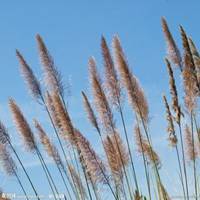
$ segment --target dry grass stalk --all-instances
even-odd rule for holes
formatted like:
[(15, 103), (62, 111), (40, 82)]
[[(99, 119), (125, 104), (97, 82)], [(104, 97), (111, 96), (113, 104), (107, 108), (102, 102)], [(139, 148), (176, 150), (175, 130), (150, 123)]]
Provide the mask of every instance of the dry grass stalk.
[(196, 159), (198, 154), (197, 153), (196, 145), (195, 144), (192, 138), (192, 134), (190, 129), (188, 125), (186, 125), (185, 128), (185, 138), (186, 150), (187, 156), (189, 161), (194, 161)]
[(175, 133), (175, 130), (173, 121), (173, 117), (171, 113), (171, 111), (169, 105), (165, 96), (163, 96), (163, 99), (166, 110), (166, 119), (168, 123), (167, 130), (167, 131), (169, 134), (168, 141), (169, 139), (170, 144), (172, 147), (176, 146), (178, 141), (177, 142), (177, 137)]
[(200, 84), (200, 56), (198, 51), (194, 43), (191, 38), (188, 39), (190, 47), (194, 62), (196, 70), (198, 81)]
[(183, 79), (185, 95), (184, 99), (185, 103), (185, 105), (189, 113), (191, 113), (194, 109), (195, 111), (195, 109), (197, 105), (197, 89), (196, 84), (193, 83), (195, 83), (194, 76), (193, 76), (191, 71), (190, 68), (186, 67), (185, 66), (183, 73)]
[(49, 156), (50, 157), (52, 158), (57, 165), (63, 168), (64, 167), (62, 161), (62, 160), (57, 149), (51, 141), (46, 133), (40, 124), (37, 120), (34, 120), (34, 122), (35, 128), (36, 128), (39, 135), (40, 140), (42, 144), (44, 147), (44, 148)]
[(120, 83), (118, 79), (116, 70), (115, 69), (113, 60), (111, 56), (110, 51), (106, 42), (105, 38), (102, 35), (101, 44), (102, 53), (104, 61), (105, 77), (105, 88), (108, 95), (108, 97), (112, 105), (114, 105), (117, 107), (119, 107), (119, 102), (121, 102), (121, 92)]
[(51, 96), (54, 108), (55, 108), (55, 119), (57, 119), (58, 125), (59, 128), (62, 136), (63, 137), (66, 139), (68, 139), (71, 144), (75, 144), (74, 137), (74, 128), (67, 110), (65, 109), (59, 94), (57, 93), (53, 93)]
[(183, 28), (181, 26), (181, 31), (182, 39), (184, 50), (184, 59), (185, 65), (183, 73), (183, 79), (185, 95), (185, 105), (187, 109), (190, 113), (195, 109), (197, 104), (196, 99), (198, 95), (199, 91), (198, 90), (198, 85), (197, 80), (198, 80), (194, 63), (190, 48), (190, 47), (187, 36)]
[(40, 35), (36, 35), (36, 40), (37, 40), (40, 57), (41, 62), (43, 67), (44, 75), (44, 80), (47, 87), (51, 92), (58, 92), (62, 97), (64, 94), (64, 86), (63, 86), (61, 74), (59, 73), (54, 63), (54, 61), (47, 48), (43, 40)]
[(48, 91), (47, 91), (45, 95), (45, 102), (47, 106), (49, 113), (55, 126), (55, 127), (59, 129), (60, 127), (60, 122), (56, 114), (56, 112), (53, 102), (52, 98)]
[(115, 132), (114, 134), (107, 136), (104, 140), (104, 146), (108, 160), (108, 163), (112, 173), (114, 179), (117, 184), (120, 184), (123, 177), (123, 165), (126, 166), (127, 166), (129, 162), (129, 158), (127, 150), (122, 141), (119, 134)]
[(83, 187), (82, 182), (78, 174), (72, 165), (69, 164), (68, 168), (69, 170), (75, 185), (80, 193), (81, 196), (83, 197), (87, 196), (86, 193), (84, 186)]
[(196, 69), (197, 74), (198, 82), (200, 82), (200, 57), (198, 57), (194, 55), (193, 57)]
[[(181, 34), (182, 38), (182, 40), (184, 51), (184, 69), (183, 74), (185, 90), (187, 90), (187, 84), (189, 84), (190, 81), (192, 81), (192, 88), (190, 88), (194, 94), (192, 95), (198, 96), (200, 91), (200, 87), (199, 84), (196, 70), (195, 65), (192, 54), (189, 43), (188, 38), (183, 28), (184, 27), (180, 27)], [(191, 80), (187, 80), (188, 79), (189, 79)], [(187, 92), (189, 91), (185, 91)], [(191, 86), (191, 83), (190, 84)], [(186, 105), (187, 107), (187, 104)]]
[(18, 50), (16, 50), (16, 55), (19, 61), (20, 65), (20, 70), (23, 77), (25, 81), (25, 82), (27, 85), (31, 95), (36, 99), (40, 99), (42, 95), (42, 93), (39, 81), (38, 81), (29, 65), (27, 63), (24, 58)]
[(13, 121), (18, 131), (22, 137), (24, 141), (25, 146), (28, 151), (32, 151), (35, 150), (36, 145), (35, 141), (34, 136), (30, 127), (24, 116), (19, 107), (13, 99), (9, 99), (9, 105), (11, 112), (13, 120)]
[(192, 55), (193, 56), (195, 56), (199, 57), (199, 53), (192, 39), (193, 38), (188, 38), (189, 45)]
[(83, 100), (84, 107), (87, 114), (87, 116), (93, 127), (97, 129), (99, 131), (100, 129), (98, 124), (97, 119), (90, 103), (87, 97), (84, 92), (82, 92)]
[(17, 168), (17, 167), (14, 161), (11, 156), (6, 147), (6, 145), (2, 144), (0, 144), (0, 160), (4, 170), (7, 175), (11, 176), (15, 175)]
[(103, 163), (100, 159), (98, 155), (96, 153), (92, 148), (89, 142), (83, 135), (79, 130), (75, 129), (74, 134), (75, 132), (76, 143), (80, 152), (80, 156), (83, 166), (84, 166), (89, 177), (92, 181), (94, 183), (96, 183), (105, 182), (105, 178), (103, 175), (102, 170), (105, 171), (105, 167)]
[(192, 68), (196, 67), (193, 65), (192, 54), (190, 47), (191, 47), (189, 43), (189, 40), (187, 35), (185, 31), (182, 26), (180, 26), (180, 30), (182, 42), (184, 53), (184, 63), (185, 67), (188, 66)]
[(148, 162), (152, 164), (152, 165), (161, 166), (161, 164), (160, 159), (158, 155), (154, 150), (147, 140), (145, 139), (140, 130), (139, 126), (136, 126), (135, 129), (134, 134), (135, 132), (135, 139), (137, 147), (137, 151), (144, 154), (148, 160)]
[(181, 34), (183, 47), (184, 51), (184, 63), (185, 67), (188, 67), (193, 69), (194, 71), (194, 66), (195, 68), (193, 61), (191, 52), (190, 47), (188, 40), (188, 38), (182, 26), (180, 26), (180, 30)]
[(113, 115), (106, 97), (102, 87), (100, 78), (97, 72), (95, 60), (92, 58), (90, 58), (89, 61), (89, 72), (92, 90), (93, 95), (94, 99), (95, 106), (98, 112), (100, 120), (104, 128), (106, 133), (113, 133), (113, 128), (114, 130), (115, 124), (113, 119)]
[(113, 39), (113, 45), (115, 58), (116, 66), (117, 66), (120, 73), (123, 85), (126, 87), (130, 103), (140, 118), (141, 116), (145, 122), (148, 123), (148, 118), (149, 110), (147, 100), (144, 94), (144, 92), (139, 83), (136, 77), (132, 74), (130, 70), (124, 54), (121, 46), (119, 38), (116, 35)]
[(169, 29), (166, 21), (165, 18), (160, 19), (162, 20), (162, 25), (163, 33), (164, 33), (167, 45), (167, 50), (168, 56), (173, 63), (179, 67), (180, 67), (181, 72), (182, 70), (182, 61), (180, 52), (177, 46)]
[(134, 128), (134, 134), (137, 150), (139, 153), (145, 152), (143, 150), (143, 146), (142, 145), (144, 140), (144, 136), (142, 134), (139, 126), (137, 124)]
[(170, 92), (172, 99), (172, 108), (174, 111), (176, 115), (176, 119), (175, 117), (177, 123), (180, 124), (181, 116), (181, 110), (178, 99), (178, 95), (176, 85), (174, 76), (173, 71), (171, 67), (171, 65), (169, 61), (167, 60), (169, 59), (165, 59), (168, 71), (169, 77), (169, 82)]
[(144, 152), (148, 159), (151, 164), (156, 165), (159, 167), (161, 166), (160, 158), (159, 157), (155, 150), (154, 151), (151, 145), (150, 147), (150, 144), (146, 141), (148, 140), (144, 140), (143, 144), (144, 150)]
[(9, 140), (10, 142), (10, 137), (6, 128), (2, 122), (0, 120), (0, 143), (3, 144), (7, 144), (8, 142)]

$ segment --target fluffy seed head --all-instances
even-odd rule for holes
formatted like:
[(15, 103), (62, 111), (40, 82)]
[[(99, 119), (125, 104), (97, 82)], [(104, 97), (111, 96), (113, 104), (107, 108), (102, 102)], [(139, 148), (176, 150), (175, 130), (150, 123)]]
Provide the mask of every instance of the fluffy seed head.
[(62, 160), (57, 149), (53, 144), (44, 130), (40, 124), (37, 120), (34, 120), (34, 123), (35, 127), (37, 130), (40, 140), (40, 141), (42, 144), (44, 148), (49, 156), (50, 157), (52, 158), (57, 165), (63, 167), (63, 165)]
[(17, 168), (15, 163), (11, 156), (6, 147), (6, 145), (2, 144), (0, 144), (0, 160), (6, 174), (10, 176), (15, 175)]
[(173, 120), (173, 115), (172, 117), (171, 111), (169, 105), (165, 96), (163, 96), (163, 99), (166, 110), (166, 119), (168, 123), (167, 130), (167, 131), (169, 134), (168, 141), (169, 139), (170, 144), (172, 147), (176, 146), (177, 142), (178, 141), (176, 136), (175, 131)]
[(24, 116), (19, 107), (13, 99), (9, 99), (9, 105), (11, 112), (14, 124), (15, 124), (17, 130), (22, 137), (25, 145), (26, 149), (30, 151), (34, 151), (36, 146), (36, 145), (33, 133), (29, 125)]
[(0, 143), (3, 144), (7, 144), (8, 142), (9, 140), (10, 142), (10, 137), (7, 130), (2, 121), (0, 121)]
[(105, 77), (105, 88), (108, 95), (109, 99), (114, 106), (119, 107), (119, 103), (121, 103), (121, 92), (120, 83), (118, 79), (116, 69), (115, 71), (114, 63), (111, 56), (110, 51), (106, 42), (105, 38), (102, 36), (101, 42), (101, 46), (104, 63)]
[(61, 132), (61, 136), (65, 137), (64, 138), (69, 140), (69, 142), (73, 144), (74, 142), (74, 130), (70, 117), (67, 110), (65, 109), (61, 99), (58, 93), (53, 93), (51, 96), (53, 103), (53, 105), (55, 109), (55, 116), (58, 122), (59, 122), (58, 126), (59, 126)]
[(93, 127), (97, 129), (98, 131), (100, 130), (99, 127), (97, 120), (97, 119), (90, 103), (87, 97), (84, 92), (82, 92), (83, 102), (85, 110), (87, 114), (87, 116)]
[(192, 135), (191, 131), (188, 125), (186, 125), (185, 128), (185, 138), (186, 150), (189, 162), (190, 161), (192, 161), (196, 159), (197, 157), (197, 151), (193, 136)]
[(183, 46), (184, 50), (184, 65), (183, 78), (184, 82), (185, 98), (185, 104), (189, 112), (195, 105), (196, 97), (199, 96), (200, 89), (200, 85), (198, 81), (198, 77), (197, 72), (195, 66), (194, 60), (192, 54), (189, 43), (188, 38), (182, 26), (180, 28), (182, 39)]
[(57, 69), (55, 65), (54, 61), (47, 48), (41, 36), (39, 35), (40, 34), (36, 35), (36, 38), (38, 46), (40, 58), (42, 65), (44, 73), (44, 80), (47, 88), (52, 92), (58, 92), (62, 97), (64, 94), (64, 87), (62, 81), (62, 77), (60, 73)]
[(104, 145), (108, 161), (109, 165), (110, 168), (114, 179), (117, 184), (121, 184), (120, 183), (123, 177), (123, 164), (124, 166), (128, 165), (129, 161), (129, 156), (127, 150), (122, 141), (119, 134), (118, 133), (114, 133), (114, 134), (109, 135), (105, 138), (104, 143)]
[(169, 77), (169, 82), (170, 92), (172, 99), (172, 108), (174, 111), (176, 115), (176, 122), (179, 123), (180, 123), (181, 115), (181, 109), (179, 105), (178, 96), (177, 90), (176, 87), (175, 79), (173, 74), (173, 70), (172, 70), (170, 62), (169, 63), (168, 59), (165, 59), (168, 71)]
[(141, 132), (139, 126), (136, 126), (134, 131), (135, 135), (136, 144), (138, 149), (137, 149), (139, 153), (143, 153), (146, 157), (147, 158), (149, 163), (153, 165), (157, 165), (159, 168), (161, 165), (160, 159), (158, 155), (149, 143), (147, 139), (145, 138), (144, 137)]
[(182, 70), (182, 61), (180, 52), (177, 46), (169, 29), (166, 21), (165, 18), (163, 18), (161, 19), (162, 25), (162, 27), (165, 38), (167, 45), (167, 53), (169, 58), (173, 63), (179, 67), (180, 67), (181, 72)]
[(57, 128), (59, 129), (60, 128), (60, 124), (61, 124), (59, 120), (57, 114), (56, 116), (56, 111), (54, 106), (52, 98), (49, 92), (46, 92), (45, 97), (45, 102), (47, 106), (49, 112), (54, 124), (56, 127)]
[(74, 181), (75, 185), (77, 188), (79, 192), (82, 197), (86, 197), (86, 192), (81, 180), (78, 174), (72, 165), (69, 164), (68, 168), (72, 177), (73, 181)]
[(141, 118), (147, 123), (148, 123), (148, 118), (149, 110), (147, 100), (145, 96), (144, 92), (137, 79), (131, 72), (130, 70), (124, 54), (118, 37), (116, 35), (113, 39), (113, 43), (114, 53), (116, 65), (120, 74), (122, 81), (122, 83), (126, 89), (128, 94), (129, 100), (129, 101), (131, 105), (135, 111), (139, 116)]
[[(96, 153), (92, 148), (89, 142), (83, 135), (79, 130), (75, 129), (74, 134), (75, 132), (76, 141), (76, 145), (77, 145), (80, 152), (80, 157), (83, 165), (85, 166), (87, 174), (91, 179), (93, 183), (96, 183), (105, 182), (105, 180), (102, 170), (105, 171), (105, 166), (99, 157)], [(105, 173), (107, 172), (103, 172)]]
[(95, 107), (98, 112), (100, 120), (105, 130), (105, 132), (110, 133), (112, 133), (115, 126), (114, 120), (113, 119), (113, 115), (106, 97), (102, 87), (100, 78), (97, 72), (95, 60), (92, 58), (90, 58), (89, 61), (89, 72), (92, 90), (92, 92), (94, 99)]
[(27, 85), (31, 95), (36, 99), (40, 99), (42, 95), (40, 84), (33, 72), (32, 70), (18, 50), (16, 50), (16, 55), (19, 61), (20, 65), (20, 70), (23, 77), (25, 81), (25, 82)]

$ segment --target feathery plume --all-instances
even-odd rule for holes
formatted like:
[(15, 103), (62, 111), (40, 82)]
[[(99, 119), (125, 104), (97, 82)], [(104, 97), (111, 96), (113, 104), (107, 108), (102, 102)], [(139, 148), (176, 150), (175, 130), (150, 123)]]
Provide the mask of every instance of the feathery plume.
[(127, 91), (130, 103), (133, 108), (138, 115), (147, 123), (148, 123), (148, 118), (149, 110), (147, 100), (145, 96), (144, 92), (139, 83), (136, 77), (132, 74), (130, 70), (121, 46), (119, 38), (116, 36), (114, 36), (113, 41), (113, 45), (115, 58), (116, 66), (117, 66), (122, 79), (122, 83), (125, 87)]
[(34, 122), (35, 128), (36, 128), (41, 142), (44, 147), (44, 148), (49, 156), (50, 157), (52, 158), (57, 165), (63, 168), (64, 168), (62, 161), (62, 160), (57, 149), (52, 143), (44, 130), (40, 124), (37, 120), (34, 120)]
[(173, 147), (177, 145), (177, 137), (175, 133), (175, 130), (173, 120), (173, 116), (172, 116), (170, 108), (166, 98), (164, 94), (163, 96), (163, 99), (166, 110), (166, 119), (168, 123), (167, 130), (167, 131), (169, 134), (168, 140), (169, 140), (171, 146)]
[(188, 40), (187, 34), (185, 32), (182, 26), (180, 26), (180, 30), (181, 34), (183, 47), (184, 51), (184, 63), (185, 67), (188, 67), (192, 69), (193, 70), (194, 70), (194, 66), (195, 67), (193, 62), (190, 46)]
[(90, 103), (85, 93), (83, 92), (82, 91), (83, 102), (85, 110), (87, 114), (87, 116), (93, 127), (95, 127), (98, 131), (100, 130), (99, 127), (97, 120), (97, 119)]
[(40, 99), (42, 95), (42, 93), (39, 81), (37, 79), (32, 70), (25, 60), (21, 53), (17, 50), (16, 51), (16, 55), (19, 61), (20, 65), (20, 70), (23, 77), (27, 85), (31, 95), (36, 99)]
[(60, 72), (59, 73), (54, 63), (54, 61), (47, 48), (42, 38), (38, 33), (36, 36), (36, 40), (37, 40), (40, 57), (41, 62), (43, 67), (45, 84), (49, 90), (53, 92), (58, 92), (62, 97), (64, 94), (64, 87), (62, 82), (62, 78)]
[(144, 147), (143, 146), (144, 140), (145, 140), (143, 135), (142, 134), (139, 126), (137, 124), (134, 128), (134, 132), (135, 140), (137, 148), (137, 151), (140, 153), (144, 152)]
[(10, 154), (6, 148), (6, 145), (2, 144), (0, 144), (0, 160), (6, 174), (10, 176), (15, 175), (17, 168), (15, 163)]
[(200, 57), (193, 55), (193, 57), (196, 69), (197, 77), (199, 83), (200, 81)]
[(189, 41), (188, 43), (188, 38), (183, 28), (181, 26), (180, 28), (182, 39), (182, 41), (184, 49), (184, 64), (185, 66), (183, 72), (183, 79), (185, 95), (184, 99), (186, 108), (190, 112), (195, 109), (196, 105), (196, 99), (199, 93), (198, 82), (198, 80), (194, 63), (190, 48)]
[(167, 52), (168, 56), (173, 63), (179, 67), (180, 67), (181, 72), (182, 70), (182, 61), (180, 52), (177, 46), (169, 29), (166, 21), (165, 18), (162, 17), (161, 21), (162, 23), (162, 27), (165, 38), (167, 45)]
[(191, 73), (191, 70), (189, 68), (185, 68), (183, 72), (183, 77), (184, 89), (185, 95), (184, 97), (185, 105), (188, 111), (189, 112), (191, 113), (196, 108), (197, 104), (197, 89), (195, 84), (194, 83), (194, 78)]
[(104, 145), (106, 153), (108, 160), (109, 165), (114, 178), (117, 184), (119, 184), (123, 177), (123, 164), (124, 166), (128, 165), (129, 161), (129, 158), (127, 150), (122, 141), (119, 134), (115, 132), (114, 134), (110, 135), (107, 136), (104, 140)]
[(160, 159), (158, 155), (150, 145), (148, 142), (143, 136), (138, 125), (137, 127), (136, 125), (135, 129), (134, 134), (135, 132), (135, 138), (136, 144), (138, 149), (137, 149), (139, 153), (144, 153), (144, 154), (147, 158), (149, 162), (149, 163), (154, 164), (158, 166), (162, 166), (161, 165)]
[(169, 82), (170, 92), (172, 99), (172, 108), (174, 111), (176, 115), (176, 122), (179, 123), (180, 123), (181, 115), (181, 109), (179, 105), (178, 96), (175, 80), (172, 68), (171, 69), (171, 65), (169, 61), (167, 60), (169, 59), (165, 59), (166, 64), (167, 66), (169, 77)]
[(198, 82), (200, 83), (200, 56), (198, 51), (194, 43), (191, 38), (188, 39), (189, 43), (189, 44), (193, 58), (194, 62), (197, 75)]
[(49, 112), (54, 124), (56, 127), (57, 128), (59, 129), (60, 127), (60, 122), (56, 114), (56, 112), (53, 102), (52, 98), (48, 91), (47, 91), (45, 95), (45, 102), (47, 106)]
[[(190, 79), (190, 82), (192, 79), (192, 88), (191, 88), (194, 94), (194, 95), (198, 96), (200, 91), (200, 86), (198, 80), (197, 74), (194, 61), (192, 55), (189, 43), (188, 38), (182, 26), (180, 26), (181, 36), (182, 36), (182, 40), (184, 51), (184, 69), (183, 74), (184, 82), (185, 80), (187, 84), (187, 80), (184, 79)], [(188, 90), (186, 88), (184, 89)], [(186, 85), (184, 86), (187, 87)]]
[(121, 92), (120, 83), (118, 79), (117, 75), (112, 58), (110, 52), (110, 51), (106, 42), (105, 38), (102, 35), (101, 44), (102, 53), (104, 61), (105, 77), (105, 86), (109, 99), (113, 105), (119, 107), (119, 103), (121, 100)]
[(195, 84), (194, 84), (195, 82), (194, 77), (191, 72), (190, 68), (186, 67), (185, 67), (183, 72), (183, 76), (184, 90), (185, 94), (184, 99), (185, 105), (188, 111), (189, 112), (191, 113), (196, 108), (197, 104), (197, 88)]
[(77, 145), (80, 152), (80, 157), (84, 167), (86, 168), (86, 171), (88, 175), (91, 179), (93, 183), (96, 183), (105, 182), (105, 179), (103, 175), (102, 170), (105, 171), (105, 167), (103, 163), (100, 159), (96, 153), (92, 148), (89, 142), (82, 134), (79, 130), (75, 129), (74, 134), (75, 132), (76, 143), (77, 141), (76, 145)]
[(65, 137), (63, 138), (68, 139), (71, 144), (74, 144), (74, 128), (67, 110), (64, 107), (61, 99), (58, 93), (53, 93), (51, 96), (53, 103), (53, 105), (55, 109), (55, 115), (57, 119), (58, 125), (60, 129), (62, 137)]
[(144, 140), (143, 144), (144, 150), (144, 152), (148, 159), (150, 163), (155, 164), (159, 167), (161, 166), (161, 164), (160, 159), (158, 155), (155, 151), (156, 150), (153, 150), (152, 146), (146, 141), (148, 140)]
[(199, 53), (192, 39), (193, 38), (188, 38), (189, 45), (192, 55), (195, 56), (199, 57)]
[(36, 146), (36, 145), (35, 141), (34, 136), (30, 127), (24, 116), (19, 107), (13, 99), (9, 99), (9, 105), (11, 112), (13, 120), (13, 121), (18, 131), (22, 137), (23, 138), (26, 149), (30, 151), (34, 151)]
[(84, 186), (83, 187), (82, 182), (79, 176), (76, 171), (70, 163), (68, 167), (68, 168), (70, 172), (71, 175), (76, 187), (78, 190), (81, 196), (84, 197), (86, 196), (86, 192)]
[(102, 87), (100, 78), (97, 72), (96, 65), (94, 58), (90, 58), (89, 61), (89, 72), (92, 89), (92, 91), (94, 99), (95, 106), (98, 112), (100, 120), (107, 133), (112, 133), (115, 126), (114, 120), (113, 119), (113, 115), (106, 97)]
[(7, 130), (2, 121), (0, 121), (0, 143), (3, 144), (7, 144), (8, 142), (9, 140), (10, 142), (10, 137)]
[(187, 124), (185, 127), (185, 138), (186, 150), (189, 161), (192, 161), (196, 159), (197, 155), (197, 150), (192, 138), (192, 134), (189, 127), (188, 126)]

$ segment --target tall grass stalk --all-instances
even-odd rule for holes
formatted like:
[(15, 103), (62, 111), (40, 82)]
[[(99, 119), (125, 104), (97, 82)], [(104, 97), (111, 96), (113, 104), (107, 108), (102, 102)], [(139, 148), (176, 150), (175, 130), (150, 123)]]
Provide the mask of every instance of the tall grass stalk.
[(188, 183), (187, 172), (186, 165), (185, 154), (183, 141), (183, 137), (182, 132), (181, 123), (178, 123), (179, 133), (179, 137), (181, 141), (181, 146), (182, 158), (183, 168), (185, 181), (186, 189), (187, 200), (189, 200), (189, 192)]
[(194, 180), (194, 184), (195, 188), (194, 186), (195, 194), (195, 199), (198, 200), (197, 184), (197, 179), (196, 164), (196, 157), (195, 153), (196, 154), (195, 150), (195, 146), (194, 131), (193, 116), (193, 112), (191, 112), (190, 116), (191, 128), (192, 144), (192, 149), (194, 158), (193, 161), (193, 166)]

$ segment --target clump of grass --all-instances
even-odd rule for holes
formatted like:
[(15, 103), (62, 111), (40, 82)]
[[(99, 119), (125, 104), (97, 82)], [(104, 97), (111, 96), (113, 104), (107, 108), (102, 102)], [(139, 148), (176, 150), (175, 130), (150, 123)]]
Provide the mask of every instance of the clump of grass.
[[(101, 37), (101, 50), (104, 69), (103, 73), (99, 73), (95, 57), (90, 57), (88, 62), (90, 83), (93, 101), (87, 96), (86, 92), (82, 92), (83, 103), (89, 122), (98, 134), (102, 149), (101, 157), (91, 143), (84, 135), (84, 131), (80, 131), (72, 119), (67, 104), (62, 77), (46, 45), (41, 36), (37, 34), (36, 39), (42, 68), (44, 85), (41, 84), (26, 60), (17, 49), (16, 54), (19, 61), (21, 73), (31, 95), (46, 112), (49, 119), (49, 124), (55, 134), (57, 142), (51, 140), (51, 136), (45, 130), (39, 121), (34, 120), (34, 124), (37, 134), (33, 131), (21, 109), (13, 98), (9, 98), (9, 105), (13, 119), (13, 121), (27, 151), (38, 157), (54, 200), (60, 200), (59, 193), (58, 181), (62, 180), (64, 188), (65, 199), (92, 200), (104, 200), (109, 193), (109, 199), (121, 200), (125, 199), (144, 200), (148, 199), (169, 200), (174, 196), (168, 192), (164, 179), (161, 175), (162, 165), (162, 160), (155, 146), (150, 127), (150, 107), (143, 88), (138, 79), (132, 70), (118, 36), (114, 35), (110, 49), (105, 37)], [(197, 169), (199, 156), (200, 129), (198, 121), (199, 117), (198, 103), (200, 91), (200, 54), (192, 39), (188, 37), (184, 29), (180, 25), (180, 32), (183, 48), (183, 54), (179, 49), (173, 37), (166, 20), (162, 18), (162, 27), (167, 45), (167, 57), (165, 61), (169, 78), (169, 90), (170, 102), (168, 95), (163, 95), (163, 100), (166, 112), (167, 131), (169, 144), (175, 151), (182, 190), (178, 192), (186, 200), (194, 196), (196, 200), (199, 198), (198, 179), (199, 174)], [(23, 163), (12, 142), (10, 135), (2, 122), (0, 122), (0, 156), (1, 164), (8, 176), (14, 176), (27, 200), (29, 200), (28, 191), (21, 178), (18, 174), (18, 163), (26, 176), (37, 199), (40, 200), (36, 187)], [(134, 134), (128, 128), (126, 111), (123, 106), (128, 102), (134, 114), (133, 120)], [(49, 168), (44, 158), (46, 154), (52, 159), (60, 175), (56, 178)], [(183, 88), (176, 86), (179, 80), (174, 72), (174, 66), (178, 66)], [(138, 152), (142, 157), (142, 163), (138, 166), (136, 161)], [(0, 199), (7, 199), (2, 197), (2, 192), (0, 192)], [(139, 178), (143, 172), (145, 178)], [(136, 152), (132, 146), (138, 147)], [(192, 176), (190, 176), (191, 168), (192, 163)], [(141, 166), (144, 167), (144, 171), (140, 170)], [(183, 102), (181, 94), (184, 94)], [(39, 148), (43, 146), (44, 151)], [(192, 180), (192, 185), (188, 183)]]

